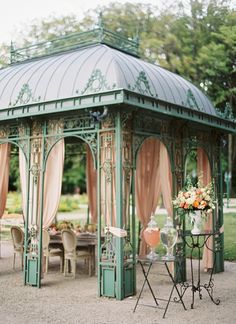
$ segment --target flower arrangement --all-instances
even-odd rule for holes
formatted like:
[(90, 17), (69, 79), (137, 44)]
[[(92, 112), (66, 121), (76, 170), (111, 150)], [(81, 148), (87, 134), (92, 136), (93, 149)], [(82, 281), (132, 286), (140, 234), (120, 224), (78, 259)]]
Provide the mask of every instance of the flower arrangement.
[(213, 187), (213, 182), (209, 183), (208, 185), (204, 187), (199, 184), (199, 182), (197, 186), (193, 186), (189, 179), (185, 189), (180, 190), (177, 196), (173, 201), (173, 205), (175, 209), (177, 209), (180, 214), (192, 212), (199, 210), (203, 212), (202, 215), (205, 216), (212, 211), (215, 207), (215, 202), (216, 204), (215, 197)]

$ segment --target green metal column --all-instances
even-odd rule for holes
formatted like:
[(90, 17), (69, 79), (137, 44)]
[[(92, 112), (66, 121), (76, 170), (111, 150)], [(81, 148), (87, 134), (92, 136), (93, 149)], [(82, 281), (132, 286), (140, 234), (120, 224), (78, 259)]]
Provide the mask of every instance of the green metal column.
[(132, 234), (132, 238), (131, 240), (133, 248), (133, 256), (134, 264), (133, 266), (134, 270), (133, 275), (134, 273), (133, 283), (134, 281), (134, 293), (135, 295), (137, 290), (136, 283), (136, 254), (138, 254), (137, 246), (138, 248), (140, 244), (136, 244), (136, 217), (135, 210), (136, 212), (135, 203), (136, 205), (135, 198), (135, 172), (136, 168), (135, 159), (135, 153), (132, 146), (132, 152), (133, 150), (132, 157), (132, 183), (131, 187), (132, 191), (131, 193), (132, 197), (132, 216), (131, 214), (132, 220), (131, 224)]
[(30, 183), (30, 158), (31, 152), (30, 147), (31, 147), (30, 143), (30, 139), (28, 137), (27, 144), (28, 149), (27, 152), (27, 158), (26, 156), (27, 162), (27, 171), (26, 169), (27, 177), (27, 181), (26, 204), (27, 202), (26, 209), (26, 215), (24, 215), (24, 222), (25, 220), (24, 229), (25, 233), (24, 238), (24, 285), (26, 285), (27, 281), (27, 258), (28, 240), (28, 229), (29, 211), (29, 207), (30, 201), (29, 197)]
[(40, 192), (39, 199), (40, 203), (39, 216), (39, 233), (38, 252), (38, 261), (39, 259), (38, 270), (39, 274), (38, 278), (37, 287), (40, 288), (41, 286), (41, 280), (42, 274), (41, 276), (42, 268), (42, 237), (43, 217), (43, 213), (44, 193), (44, 178), (46, 165), (45, 156), (45, 148), (46, 128), (46, 122), (44, 122), (42, 135), (41, 154), (41, 158), (40, 183)]
[[(223, 205), (223, 176), (222, 172), (221, 155), (221, 145), (220, 147), (219, 154), (216, 162), (217, 164), (217, 177), (216, 186), (218, 202), (218, 218), (216, 226), (216, 229), (220, 230), (224, 224)], [(214, 241), (216, 252), (217, 250), (216, 257), (215, 272), (220, 272), (224, 271), (224, 232), (221, 232), (218, 237), (215, 237), (215, 243)]]
[(98, 251), (97, 249), (98, 257), (98, 261), (99, 259), (98, 266), (98, 292), (99, 298), (102, 294), (102, 290), (101, 288), (102, 282), (102, 277), (101, 279), (102, 273), (100, 263), (101, 256), (102, 252), (101, 243), (101, 163), (100, 158), (101, 160), (100, 147), (100, 132), (98, 132), (97, 143), (97, 215), (98, 215), (97, 219), (97, 223), (98, 229), (97, 228), (98, 236)]
[[(122, 203), (123, 205), (122, 196), (123, 192), (122, 191), (122, 132), (121, 119), (120, 112), (118, 112), (116, 118), (116, 135), (115, 139), (116, 151), (116, 227), (123, 228), (122, 211)], [(124, 280), (124, 267), (123, 242), (123, 238), (116, 238), (116, 299), (120, 300), (124, 299), (124, 288), (123, 284)]]

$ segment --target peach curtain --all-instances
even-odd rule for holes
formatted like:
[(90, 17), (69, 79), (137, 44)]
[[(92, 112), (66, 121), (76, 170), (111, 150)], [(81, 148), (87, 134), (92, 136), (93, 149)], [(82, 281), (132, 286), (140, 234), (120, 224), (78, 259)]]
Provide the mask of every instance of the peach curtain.
[(91, 215), (91, 219), (92, 223), (97, 223), (97, 173), (95, 168), (94, 167), (93, 159), (91, 151), (89, 147), (90, 146), (87, 146), (86, 163), (86, 178), (87, 186), (88, 202), (89, 210)]
[(154, 213), (157, 207), (161, 192), (160, 172), (159, 165), (160, 141), (154, 138), (148, 138), (143, 144), (138, 155), (137, 162), (135, 182), (136, 198), (136, 202), (137, 214), (142, 226), (141, 236), (140, 255), (145, 255), (147, 252), (147, 246), (143, 238), (143, 232), (147, 226), (150, 219), (152, 213)]
[[(211, 181), (211, 170), (209, 160), (207, 155), (203, 149), (198, 147), (197, 152), (197, 167), (198, 175), (199, 179), (203, 186), (204, 186), (208, 185)], [(203, 259), (202, 257), (203, 266), (205, 270), (210, 269), (213, 267), (213, 255), (211, 251), (205, 247), (204, 246), (203, 253)], [(208, 231), (212, 231), (213, 229), (213, 218), (212, 214), (209, 214), (206, 223), (205, 221), (204, 229)], [(213, 237), (208, 238), (208, 245), (212, 250), (213, 246)]]
[(64, 138), (54, 145), (48, 157), (46, 165), (44, 185), (44, 193), (43, 216), (43, 228), (46, 229), (50, 226), (54, 219), (56, 215), (58, 209), (61, 193), (61, 189), (63, 173), (64, 159)]
[(0, 144), (0, 166), (1, 164), (0, 171), (0, 218), (2, 217), (5, 209), (8, 191), (9, 176), (10, 160), (10, 153), (11, 145), (8, 143)]
[(173, 217), (172, 193), (172, 175), (170, 162), (167, 150), (165, 145), (161, 142), (160, 143), (160, 166), (159, 164), (160, 174), (161, 190), (163, 199), (164, 207), (165, 207), (167, 211), (169, 216)]
[(19, 163), (20, 179), (22, 198), (22, 203), (23, 217), (26, 217), (27, 199), (26, 201), (27, 195), (27, 175), (26, 160), (24, 155), (21, 149), (19, 149)]

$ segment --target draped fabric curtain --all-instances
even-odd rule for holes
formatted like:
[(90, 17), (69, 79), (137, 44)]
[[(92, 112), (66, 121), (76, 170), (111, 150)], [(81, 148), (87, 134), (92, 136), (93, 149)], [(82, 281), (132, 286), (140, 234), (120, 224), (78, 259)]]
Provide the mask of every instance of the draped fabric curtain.
[(88, 145), (87, 144), (86, 164), (86, 178), (87, 186), (88, 202), (89, 210), (91, 215), (91, 219), (92, 223), (97, 223), (97, 173), (95, 168), (94, 167), (93, 159), (91, 151)]
[[(116, 155), (115, 132), (104, 132), (101, 137), (101, 149), (100, 153), (101, 165), (101, 213), (104, 218), (104, 222), (106, 226), (117, 226), (116, 211), (116, 169), (118, 161)], [(129, 226), (129, 211), (130, 203), (131, 179), (132, 166), (131, 149), (131, 137), (127, 136), (124, 131), (122, 135), (122, 197), (122, 222), (125, 227)], [(91, 193), (91, 200), (95, 201), (96, 197), (96, 180), (93, 180), (94, 186), (94, 190), (92, 194), (89, 190), (89, 196)], [(96, 177), (96, 170), (92, 177), (95, 179)], [(86, 172), (91, 174), (91, 170)], [(94, 202), (94, 206), (96, 206)]]
[(64, 145), (64, 140), (62, 139), (54, 145), (49, 155), (47, 160), (45, 173), (44, 177), (44, 192), (43, 215), (43, 228), (46, 229), (50, 226), (54, 219), (58, 210), (61, 193), (62, 179), (63, 175), (64, 157), (65, 150)]
[(8, 143), (0, 144), (0, 218), (2, 218), (5, 209), (8, 191), (9, 176), (10, 160), (10, 155), (11, 145)]
[[(27, 203), (27, 167), (26, 160), (24, 154), (20, 148), (19, 150), (19, 163), (20, 179), (21, 189), (22, 199), (22, 203), (23, 217), (25, 220), (26, 215)], [(29, 198), (30, 204), (32, 199)]]
[[(64, 161), (64, 139), (60, 139), (52, 148), (50, 152), (46, 163), (46, 167), (44, 175), (43, 211), (43, 228), (46, 229), (51, 225), (56, 215), (58, 208), (61, 194), (61, 190)], [(31, 171), (29, 181), (30, 184), (28, 201), (29, 207), (29, 213), (28, 218), (29, 224), (39, 224), (39, 219), (35, 219), (37, 214), (39, 218), (40, 204), (40, 193), (39, 189), (40, 187), (41, 179), (39, 176), (38, 182), (34, 184), (32, 172)], [(22, 208), (24, 217), (26, 217), (27, 199), (27, 184), (28, 178), (26, 161), (23, 152), (19, 149), (19, 161), (20, 177), (22, 197)], [(52, 126), (49, 125), (49, 133), (54, 134), (60, 133), (62, 129), (61, 123), (52, 123)], [(31, 152), (30, 161), (31, 168), (36, 162), (34, 152)], [(37, 158), (37, 163), (41, 163), (41, 155), (39, 151)], [(37, 138), (38, 143), (41, 147), (41, 138)], [(52, 144), (55, 137), (50, 137)], [(40, 164), (37, 167), (42, 168)]]
[(161, 142), (160, 143), (160, 166), (159, 164), (160, 173), (161, 189), (164, 206), (167, 211), (169, 216), (173, 217), (172, 193), (172, 175), (170, 162), (167, 150), (165, 145)]
[(136, 200), (137, 215), (142, 225), (142, 230), (140, 235), (141, 241), (139, 254), (144, 256), (147, 252), (147, 246), (143, 238), (143, 232), (147, 226), (150, 219), (152, 213), (154, 213), (157, 207), (160, 198), (161, 192), (160, 170), (159, 167), (160, 142), (154, 138), (148, 138), (143, 144), (138, 155), (135, 180)]
[[(211, 181), (211, 170), (209, 160), (207, 155), (203, 149), (198, 147), (197, 152), (197, 170), (199, 179), (202, 185), (204, 186), (208, 185)], [(203, 261), (203, 266), (205, 270), (210, 269), (213, 267), (213, 255), (212, 251), (211, 251), (205, 247), (204, 246), (203, 254), (202, 263)], [(207, 221), (205, 222), (204, 229), (208, 231), (212, 231), (213, 229), (213, 217), (211, 212), (209, 215), (208, 213)], [(208, 240), (208, 245), (211, 250), (213, 247), (213, 237), (211, 236)]]

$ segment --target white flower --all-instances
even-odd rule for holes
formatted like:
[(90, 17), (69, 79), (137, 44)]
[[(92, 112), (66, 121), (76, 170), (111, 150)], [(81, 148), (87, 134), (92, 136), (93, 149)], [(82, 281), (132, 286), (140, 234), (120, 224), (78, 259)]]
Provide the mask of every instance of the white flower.
[(195, 198), (193, 197), (191, 197), (187, 199), (186, 202), (186, 203), (190, 205), (193, 204), (194, 200), (195, 202)]

